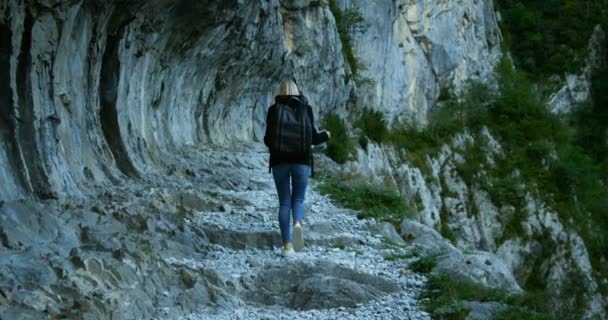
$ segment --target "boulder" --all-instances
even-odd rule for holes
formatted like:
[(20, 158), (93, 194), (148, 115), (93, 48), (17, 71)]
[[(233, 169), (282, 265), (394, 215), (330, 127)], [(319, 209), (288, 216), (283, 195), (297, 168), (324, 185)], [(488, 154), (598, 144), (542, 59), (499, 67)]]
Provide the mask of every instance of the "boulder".
[(455, 253), (447, 254), (437, 257), (437, 264), (433, 272), (446, 274), (454, 278), (466, 281), (471, 281), (482, 285), (489, 288), (500, 289), (515, 293), (519, 293), (523, 291), (515, 279), (509, 267), (498, 256), (487, 252), (480, 251), (469, 253)]
[(374, 234), (380, 235), (389, 241), (395, 244), (401, 245), (405, 245), (406, 243), (396, 230), (392, 224), (385, 222), (374, 224), (370, 226), (370, 231)]
[(415, 221), (406, 218), (401, 222), (400, 233), (402, 238), (407, 242), (412, 244), (424, 252), (429, 255), (434, 255), (458, 253), (458, 251), (449, 241), (445, 239), (435, 230), (427, 226)]

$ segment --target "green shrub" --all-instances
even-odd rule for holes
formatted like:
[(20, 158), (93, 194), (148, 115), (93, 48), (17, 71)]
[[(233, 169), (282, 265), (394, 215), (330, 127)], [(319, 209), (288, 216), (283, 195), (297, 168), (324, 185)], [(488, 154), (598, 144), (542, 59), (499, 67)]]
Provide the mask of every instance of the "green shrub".
[(440, 88), (440, 92), (438, 97), (438, 101), (441, 102), (452, 102), (456, 100), (456, 96), (454, 92), (454, 87), (452, 83), (448, 84), (450, 85), (442, 86)]
[(452, 104), (460, 115), (459, 120), (460, 124), (473, 132), (479, 132), (489, 121), (488, 109), (494, 102), (496, 98), (488, 86), (482, 83), (468, 82), (465, 88), (465, 90), (460, 101)]
[(519, 169), (524, 183), (535, 188), (547, 203), (557, 210), (563, 222), (576, 221), (571, 226), (582, 236), (589, 251), (594, 269), (606, 274), (607, 270), (600, 261), (608, 251), (607, 241), (604, 233), (598, 230), (608, 228), (608, 221), (605, 216), (608, 209), (608, 190), (602, 180), (601, 165), (584, 149), (579, 146), (574, 129), (547, 111), (546, 106), (532, 94), (532, 86), (522, 73), (518, 73), (509, 67), (502, 65), (499, 73), (501, 82), (499, 95), (495, 106), (491, 111), (491, 118), (495, 121), (492, 125), (492, 129), (499, 133), (499, 137), (512, 158), (513, 167)]
[(491, 167), (487, 167), (487, 172), (491, 178), (491, 180), (481, 181), (481, 187), (488, 192), (492, 201), (496, 206), (501, 207), (507, 205), (511, 205), (518, 209), (523, 209), (525, 205), (525, 188), (524, 181), (517, 175), (515, 173), (518, 169), (516, 164), (512, 158), (518, 158), (517, 154), (512, 157), (501, 159), (495, 159), (495, 165)]
[(443, 320), (467, 320), (469, 317), (471, 310), (472, 309), (461, 307), (457, 307), (453, 309), (448, 311), (443, 311), (441, 314), (440, 319)]
[(381, 186), (372, 185), (358, 176), (351, 177), (343, 176), (338, 177), (328, 178), (319, 186), (319, 191), (323, 194), (328, 195), (342, 206), (359, 211), (358, 218), (363, 219), (372, 218), (393, 223), (400, 223), (404, 217), (413, 217), (413, 210), (409, 207), (401, 196), (392, 190)]
[(394, 261), (411, 258), (412, 257), (411, 254), (390, 254), (392, 255), (385, 256), (385, 260), (388, 261)]
[(552, 145), (549, 141), (545, 140), (538, 140), (529, 143), (525, 148), (526, 156), (528, 159), (532, 160), (537, 163), (541, 163), (550, 158), (551, 153), (554, 149)]
[[(433, 274), (428, 277), (428, 281), (419, 297), (422, 299), (424, 307), (435, 319), (442, 319), (443, 314), (442, 310), (453, 308), (459, 311), (458, 303), (464, 301), (493, 302), (498, 302), (503, 304), (507, 307), (504, 312), (500, 312), (492, 319), (537, 319), (548, 320), (553, 319), (550, 315), (551, 307), (544, 295), (535, 293), (511, 294), (506, 291), (488, 288), (476, 283), (468, 281), (456, 280), (445, 274)], [(519, 318), (512, 318), (516, 315), (522, 316)], [(514, 311), (513, 316), (507, 311)]]
[(456, 169), (462, 179), (470, 186), (475, 184), (479, 185), (479, 178), (478, 173), (481, 173), (481, 168), (486, 162), (486, 155), (489, 151), (484, 148), (483, 138), (477, 135), (475, 143), (466, 143), (465, 147), (462, 153), (464, 159), (464, 163), (455, 163)]
[(525, 209), (519, 207), (515, 207), (515, 211), (513, 215), (509, 217), (503, 217), (504, 222), (504, 226), (503, 231), (499, 238), (496, 241), (497, 244), (503, 244), (506, 240), (516, 238), (522, 238), (525, 234), (524, 223), (528, 217), (528, 215)]
[(443, 274), (433, 274), (428, 277), (427, 283), (424, 289), (420, 294), (420, 298), (424, 299), (428, 299), (425, 305), (425, 309), (433, 314), (438, 308), (451, 306), (454, 302), (461, 301), (477, 301), (481, 302), (496, 301), (501, 301), (505, 299), (507, 293), (496, 290), (489, 289), (475, 283), (456, 280), (451, 278), (447, 275)]
[(529, 309), (513, 307), (509, 307), (500, 311), (494, 315), (493, 320), (519, 320), (523, 319), (530, 320), (549, 320), (554, 319), (547, 314), (541, 314)]
[(445, 206), (445, 205), (442, 204), (440, 215), (441, 221), (440, 230), (439, 230), (441, 235), (446, 239), (447, 239), (453, 243), (455, 243), (457, 239), (456, 235), (450, 228), (448, 223), (449, 219), (449, 214)]
[(422, 129), (409, 126), (397, 126), (386, 134), (386, 140), (397, 148), (402, 148), (412, 151), (423, 151), (427, 154), (431, 154), (438, 150), (442, 145), (448, 142), (455, 134), (463, 132), (467, 129), (477, 132), (485, 125), (489, 122), (488, 106), (494, 98), (491, 93), (490, 89), (484, 85), (471, 82), (467, 86), (462, 99), (450, 98), (449, 102), (441, 109), (431, 114), (429, 123), (426, 127)]
[(369, 141), (367, 137), (365, 135), (361, 135), (358, 140), (358, 142), (361, 148), (367, 152), (368, 148)]
[(501, 30), (505, 38), (505, 42), (512, 53), (516, 64), (536, 78), (546, 77), (550, 75), (576, 71), (583, 64), (589, 39), (594, 27), (601, 22), (602, 15), (605, 15), (606, 2), (601, 0), (496, 0), (502, 16)]
[(380, 111), (364, 108), (360, 117), (355, 123), (355, 127), (360, 128), (365, 136), (371, 140), (379, 144), (384, 142), (388, 132), (387, 123), (383, 115)]
[(426, 274), (426, 273), (430, 273), (437, 264), (436, 258), (433, 256), (428, 256), (419, 259), (411, 263), (410, 264), (409, 266), (414, 272)]
[[(604, 63), (603, 67), (594, 71), (592, 79), (592, 85), (591, 90), (592, 98), (592, 102), (581, 106), (574, 116), (574, 122), (576, 126), (576, 141), (597, 164), (602, 172), (608, 172), (608, 94), (608, 64)], [(608, 42), (604, 41), (605, 61), (608, 61)], [(608, 184), (608, 175), (604, 175), (604, 184)], [(608, 26), (608, 22), (604, 26), (604, 31)]]
[[(395, 147), (398, 149), (405, 149), (409, 151), (421, 151), (419, 150), (429, 151), (434, 148), (439, 146), (441, 142), (435, 140), (429, 135), (428, 135), (426, 130), (423, 130), (412, 127), (403, 127), (401, 128), (396, 128), (390, 131), (387, 136), (387, 140)], [(424, 152), (429, 153), (431, 152)]]
[(352, 139), (348, 135), (347, 127), (343, 119), (341, 119), (336, 113), (328, 113), (323, 120), (323, 126), (326, 130), (330, 131), (332, 136), (330, 140), (327, 142), (325, 152), (329, 157), (338, 163), (342, 164), (349, 160), (353, 159), (355, 152), (355, 145)]

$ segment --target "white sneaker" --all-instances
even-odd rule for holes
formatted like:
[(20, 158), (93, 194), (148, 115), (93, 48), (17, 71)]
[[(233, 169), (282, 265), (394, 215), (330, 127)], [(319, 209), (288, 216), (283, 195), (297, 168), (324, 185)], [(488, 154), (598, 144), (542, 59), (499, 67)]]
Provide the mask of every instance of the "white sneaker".
[(295, 251), (291, 248), (287, 249), (283, 249), (282, 253), (284, 257), (288, 258), (292, 258), (295, 257), (296, 254)]
[(293, 248), (296, 252), (300, 252), (302, 249), (304, 244), (303, 235), (303, 231), (302, 227), (300, 223), (296, 223), (293, 229)]

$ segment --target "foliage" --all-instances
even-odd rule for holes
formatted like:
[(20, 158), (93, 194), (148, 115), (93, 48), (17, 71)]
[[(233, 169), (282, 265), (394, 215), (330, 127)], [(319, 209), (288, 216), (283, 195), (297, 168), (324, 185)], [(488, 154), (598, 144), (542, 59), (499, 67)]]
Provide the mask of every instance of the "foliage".
[(365, 135), (360, 135), (358, 139), (359, 146), (364, 150), (367, 152), (368, 148), (369, 140)]
[(388, 261), (395, 261), (403, 259), (405, 259), (409, 258), (409, 256), (405, 254), (394, 254), (386, 256), (385, 255), (385, 260)]
[(337, 30), (341, 41), (343, 54), (350, 68), (355, 80), (359, 79), (365, 82), (369, 81), (369, 79), (360, 77), (359, 72), (365, 68), (356, 56), (354, 50), (353, 40), (351, 36), (351, 32), (365, 32), (364, 20), (361, 14), (357, 11), (353, 9), (341, 10), (336, 0), (329, 0), (329, 7), (336, 21)]
[(447, 311), (443, 311), (440, 316), (439, 319), (444, 320), (467, 320), (471, 311), (469, 308), (459, 307)]
[[(387, 140), (397, 148), (406, 149), (407, 154), (417, 155), (409, 159), (416, 165), (426, 165), (419, 160), (435, 153), (457, 134), (466, 132), (474, 138), (475, 144), (464, 145), (464, 150), (459, 150), (465, 161), (455, 163), (456, 169), (467, 185), (487, 191), (496, 207), (514, 206), (513, 213), (502, 215), (505, 229), (498, 243), (510, 238), (524, 236), (523, 224), (529, 214), (525, 199), (527, 192), (539, 196), (551, 208), (559, 214), (562, 222), (577, 232), (585, 241), (595, 272), (604, 277), (608, 274), (608, 267), (600, 261), (607, 258), (608, 241), (603, 230), (608, 230), (608, 189), (606, 185), (606, 138), (605, 103), (589, 106), (578, 114), (580, 125), (571, 126), (568, 122), (549, 112), (546, 106), (534, 92), (532, 83), (524, 72), (515, 70), (505, 58), (498, 66), (498, 90), (495, 94), (482, 85), (470, 84), (462, 96), (445, 102), (445, 106), (433, 115), (428, 126), (422, 130), (406, 127), (390, 131)], [(490, 151), (485, 149), (483, 130), (484, 126), (501, 143), (503, 156), (494, 156), (491, 164), (486, 158)], [(595, 92), (607, 86), (606, 82), (597, 81)], [(581, 129), (583, 120), (589, 122), (593, 130)], [(446, 224), (441, 230), (447, 236), (451, 235)], [(594, 122), (591, 118), (596, 115), (601, 121)], [(474, 214), (475, 206), (467, 210)]]
[(542, 314), (529, 309), (513, 307), (509, 307), (500, 311), (494, 315), (493, 320), (519, 320), (523, 319), (530, 320), (549, 320), (553, 318), (546, 314)]
[(412, 258), (417, 257), (419, 256), (419, 252), (415, 250), (411, 252), (406, 254), (392, 254), (385, 257), (385, 260), (390, 261), (395, 261), (404, 259), (408, 259)]
[(347, 127), (343, 119), (341, 119), (336, 113), (328, 113), (323, 120), (323, 127), (331, 132), (332, 138), (327, 142), (325, 151), (326, 155), (338, 163), (342, 164), (349, 160), (353, 159), (355, 151), (355, 143), (348, 135)]
[[(506, 310), (497, 314), (494, 318), (495, 320), (526, 319), (551, 320), (550, 307), (542, 295), (525, 293), (526, 294), (511, 294), (503, 290), (491, 289), (469, 281), (463, 281), (454, 279), (444, 274), (433, 274), (429, 276), (426, 286), (419, 296), (421, 297), (425, 308), (434, 318), (443, 319), (441, 310), (448, 308), (460, 310), (457, 303), (461, 301), (498, 302), (507, 306)], [(520, 316), (514, 318), (515, 315)]]
[(396, 147), (411, 150), (423, 150), (428, 154), (432, 154), (456, 134), (464, 131), (465, 127), (479, 131), (488, 121), (487, 105), (495, 98), (491, 95), (489, 88), (486, 85), (478, 83), (470, 82), (460, 100), (453, 93), (445, 94), (449, 99), (444, 107), (431, 115), (428, 126), (423, 129), (417, 128), (410, 126), (397, 126), (387, 134), (387, 141)]
[(440, 233), (444, 238), (449, 240), (450, 242), (455, 243), (457, 239), (455, 234), (450, 228), (448, 223), (449, 219), (449, 214), (445, 206), (446, 205), (442, 203), (442, 205), (440, 213), (441, 222), (440, 229)]
[[(487, 190), (496, 206), (511, 205), (515, 206), (515, 212), (507, 226), (506, 235), (522, 234), (521, 223), (526, 217), (524, 196), (526, 189), (538, 192), (546, 203), (558, 212), (564, 222), (577, 221), (572, 227), (584, 238), (592, 257), (595, 269), (603, 268), (600, 260), (608, 250), (608, 244), (602, 230), (608, 229), (608, 219), (605, 215), (608, 210), (608, 190), (599, 177), (605, 177), (597, 163), (601, 157), (601, 151), (596, 157), (596, 161), (580, 147), (573, 128), (547, 110), (546, 106), (534, 93), (532, 84), (524, 73), (514, 69), (506, 59), (498, 65), (499, 91), (493, 96), (481, 86), (471, 86), (460, 102), (453, 103), (442, 110), (443, 115), (432, 117), (430, 126), (422, 132), (414, 135), (408, 147), (432, 150), (458, 132), (466, 130), (473, 134), (479, 146), (481, 139), (480, 128), (485, 126), (501, 141), (506, 157), (497, 159), (493, 166), (486, 165), (482, 156), (485, 152), (472, 145), (465, 153), (466, 163), (458, 167), (459, 172), (468, 184), (475, 184)], [(489, 177), (475, 176), (482, 168), (488, 173)]]
[(567, 142), (569, 130), (566, 129), (557, 117), (549, 112), (544, 103), (535, 96), (532, 89), (532, 85), (525, 73), (515, 70), (507, 59), (503, 59), (498, 67), (499, 93), (494, 103), (489, 107), (489, 120), (493, 130), (500, 136), (502, 142), (510, 146), (526, 146), (530, 143), (553, 137), (559, 143)]
[(410, 151), (408, 152), (418, 151), (422, 154), (432, 154), (438, 146), (442, 143), (430, 135), (427, 130), (422, 130), (412, 127), (396, 127), (388, 133), (386, 141), (398, 149), (404, 149)]
[(433, 256), (428, 256), (419, 259), (411, 263), (410, 264), (409, 266), (414, 272), (426, 274), (426, 273), (430, 273), (437, 264), (436, 258)]
[(363, 219), (368, 218), (372, 218), (393, 223), (400, 223), (403, 218), (412, 215), (412, 211), (401, 196), (392, 190), (381, 186), (372, 185), (361, 178), (356, 176), (337, 176), (339, 177), (328, 178), (320, 185), (319, 190), (322, 194), (328, 195), (335, 201), (343, 206), (351, 209), (360, 211), (358, 218)]
[(538, 190), (546, 202), (558, 212), (564, 222), (575, 221), (571, 226), (582, 236), (590, 253), (593, 266), (597, 269), (604, 268), (600, 262), (601, 257), (605, 257), (608, 247), (603, 230), (608, 229), (608, 220), (605, 213), (608, 212), (608, 190), (599, 177), (604, 176), (597, 164), (589, 154), (577, 144), (574, 128), (568, 126), (556, 116), (549, 113), (543, 103), (534, 97), (530, 83), (523, 74), (501, 64), (500, 77), (500, 92), (495, 105), (489, 112), (493, 123), (492, 128), (499, 136), (511, 155), (511, 165), (519, 169), (525, 184)]
[[(606, 63), (593, 73), (591, 90), (592, 98), (592, 102), (582, 105), (574, 116), (574, 121), (577, 131), (576, 136), (577, 144), (587, 152), (600, 167), (602, 172), (608, 172), (608, 95), (605, 94), (608, 92), (608, 63)], [(605, 62), (608, 62), (608, 42), (604, 43)], [(608, 184), (608, 175), (604, 176), (604, 184)]]
[(583, 65), (588, 41), (594, 27), (601, 22), (606, 7), (606, 0), (496, 0), (502, 18), (501, 29), (505, 38), (506, 47), (513, 53), (516, 64), (535, 77), (544, 77), (554, 74), (561, 74), (575, 71)]
[[(380, 141), (404, 150), (403, 154), (426, 174), (431, 174), (427, 158), (437, 152), (457, 134), (467, 132), (478, 143), (466, 146), (462, 153), (465, 161), (457, 165), (457, 170), (470, 187), (474, 186), (487, 191), (496, 207), (513, 206), (512, 212), (502, 216), (505, 229), (498, 242), (524, 234), (522, 223), (529, 213), (525, 201), (526, 194), (540, 196), (548, 206), (559, 214), (561, 221), (581, 235), (588, 249), (594, 271), (600, 278), (608, 277), (608, 266), (602, 260), (608, 259), (608, 240), (604, 234), (608, 227), (608, 174), (608, 94), (608, 66), (595, 71), (592, 83), (593, 101), (580, 107), (573, 117), (559, 117), (550, 113), (536, 91), (534, 81), (546, 79), (549, 75), (575, 71), (581, 66), (591, 31), (605, 12), (606, 0), (530, 0), (496, 0), (502, 14), (505, 39), (520, 70), (513, 69), (511, 62), (505, 59), (497, 66), (498, 87), (495, 92), (480, 84), (470, 83), (458, 98), (449, 86), (441, 89), (441, 108), (432, 114), (428, 126), (423, 129), (407, 126), (398, 126), (386, 133)], [(504, 156), (493, 157), (493, 162), (489, 163), (486, 158), (487, 150), (483, 150), (483, 127), (487, 129), (501, 144)], [(537, 272), (525, 287), (538, 289), (543, 287), (542, 274)], [(529, 312), (524, 308), (514, 307), (513, 312)], [(449, 236), (450, 229), (444, 224), (442, 231)], [(499, 319), (510, 319), (506, 313)], [(608, 291), (608, 287), (602, 286), (605, 295)], [(535, 314), (526, 318), (537, 319)]]
[(381, 143), (385, 140), (388, 131), (387, 127), (387, 123), (381, 111), (364, 108), (359, 118), (355, 123), (355, 127), (360, 128), (364, 136), (377, 143)]
[(441, 102), (449, 101), (454, 101), (456, 97), (454, 93), (454, 87), (452, 83), (448, 84), (450, 85), (445, 85), (440, 87), (440, 92), (438, 97), (438, 101)]

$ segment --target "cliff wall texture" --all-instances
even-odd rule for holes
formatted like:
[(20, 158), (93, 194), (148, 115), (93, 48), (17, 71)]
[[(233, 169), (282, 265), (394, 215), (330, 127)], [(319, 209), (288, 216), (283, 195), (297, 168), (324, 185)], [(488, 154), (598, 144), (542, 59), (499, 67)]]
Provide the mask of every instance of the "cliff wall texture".
[[(69, 317), (86, 308), (89, 319), (110, 315), (123, 319), (157, 315), (166, 307), (174, 315), (195, 310), (198, 301), (235, 307), (250, 299), (271, 305), (276, 297), (258, 297), (247, 289), (248, 279), (235, 286), (233, 277), (214, 262), (245, 263), (260, 269), (272, 259), (233, 254), (216, 247), (263, 248), (276, 239), (267, 232), (254, 232), (238, 243), (241, 230), (214, 233), (199, 226), (207, 226), (217, 212), (240, 214), (239, 219), (261, 219), (269, 229), (277, 226), (256, 210), (274, 211), (258, 199), (272, 196), (259, 191), (273, 188), (265, 176), (244, 180), (253, 169), (265, 170), (258, 146), (263, 134), (266, 110), (272, 103), (276, 83), (287, 77), (294, 77), (320, 118), (330, 112), (353, 121), (364, 107), (381, 111), (391, 126), (402, 122), (425, 127), (443, 92), (461, 92), (470, 80), (493, 84), (494, 69), (501, 58), (501, 36), (492, 0), (384, 0), (372, 1), (338, 0), (191, 1), (187, 0), (0, 0), (0, 197), (2, 250), (0, 298), (8, 307), (2, 310), (29, 320), (44, 314)], [(528, 264), (545, 254), (541, 242), (502, 238), (503, 216), (508, 216), (510, 207), (496, 208), (483, 191), (465, 185), (453, 170), (463, 151), (462, 143), (472, 139), (465, 134), (447, 142), (439, 156), (425, 160), (433, 172), (427, 178), (394, 149), (371, 144), (369, 151), (358, 150), (358, 159), (344, 168), (373, 177), (389, 175), (404, 196), (420, 199), (418, 221), (437, 230), (446, 225), (458, 235), (444, 245), (452, 250), (485, 250), (495, 259), (503, 287), (516, 292), (532, 270)], [(529, 238), (545, 233), (559, 248), (539, 267), (556, 289), (573, 272), (582, 272), (588, 291), (588, 316), (604, 318), (605, 300), (598, 292), (584, 244), (578, 235), (565, 229), (553, 212), (530, 196), (526, 226)], [(365, 223), (328, 228), (319, 222), (320, 245), (332, 246), (340, 239), (380, 246), (371, 236), (344, 236), (367, 228)], [(421, 286), (420, 279), (410, 275), (398, 288), (366, 286), (376, 280), (355, 274), (349, 279), (330, 280), (338, 283), (360, 281), (370, 297)], [(335, 265), (315, 265), (304, 271), (292, 266), (303, 277), (321, 272), (338, 278)], [(499, 144), (487, 133), (491, 156), (504, 157)], [(202, 266), (187, 259), (193, 247), (199, 260), (221, 253)], [(246, 152), (219, 152), (245, 143), (255, 146)], [(205, 211), (207, 221), (190, 229), (195, 214)], [(411, 319), (428, 319), (415, 305)], [(386, 272), (395, 265), (382, 266), (373, 272)], [(335, 307), (368, 300), (331, 303)], [(259, 286), (273, 278), (271, 273), (267, 279), (259, 275)], [(316, 194), (318, 206), (330, 206)], [(184, 295), (176, 286), (194, 290)], [(371, 261), (381, 260), (379, 254), (365, 258)], [(358, 23), (341, 20), (351, 15)], [(467, 208), (478, 207), (475, 215)], [(88, 303), (77, 300), (86, 295)], [(315, 280), (309, 289), (316, 292)]]

